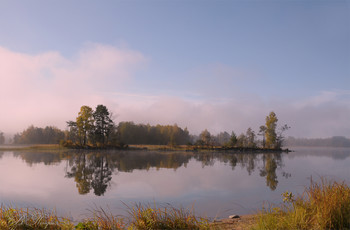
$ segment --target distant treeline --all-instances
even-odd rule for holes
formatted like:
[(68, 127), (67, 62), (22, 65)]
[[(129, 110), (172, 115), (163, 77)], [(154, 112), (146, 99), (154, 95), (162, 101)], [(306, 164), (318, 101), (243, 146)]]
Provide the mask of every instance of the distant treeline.
[(187, 144), (191, 142), (189, 132), (187, 128), (183, 129), (179, 127), (175, 124), (176, 125), (165, 125), (167, 126), (160, 125), (152, 126), (148, 124), (147, 125), (141, 124), (135, 124), (132, 122), (120, 122), (118, 126), (117, 125), (117, 130), (118, 136), (121, 142), (131, 144), (139, 144), (162, 145), (182, 145)]
[[(208, 147), (217, 146), (248, 148), (256, 148), (281, 149), (284, 139), (283, 132), (290, 128), (286, 125), (278, 128), (277, 123), (278, 120), (276, 115), (273, 111), (267, 116), (265, 125), (261, 125), (258, 134), (250, 128), (244, 133), (237, 136), (233, 130), (230, 134), (226, 132), (221, 132), (217, 135), (213, 135), (206, 129), (201, 132), (199, 136), (191, 135), (186, 128), (182, 128), (177, 125), (158, 125), (154, 126), (147, 124), (136, 124), (132, 122), (120, 122), (117, 126), (113, 121), (112, 116), (107, 107), (103, 105), (98, 105), (95, 110), (87, 106), (82, 106), (75, 120), (67, 121), (67, 130), (63, 131), (55, 127), (49, 126), (42, 128), (31, 126), (22, 132), (15, 135), (13, 139), (13, 144), (60, 144), (66, 147), (124, 147), (127, 145), (139, 144), (148, 145), (192, 145)], [(260, 140), (256, 137), (261, 136)]]
[(55, 127), (49, 126), (42, 128), (35, 127), (32, 125), (29, 127), (21, 133), (15, 134), (13, 140), (14, 144), (58, 144), (61, 140), (65, 138), (65, 132)]
[(310, 139), (304, 138), (300, 138), (288, 137), (285, 141), (285, 145), (290, 146), (299, 146), (318, 147), (350, 147), (350, 139), (347, 138), (342, 136), (333, 136), (335, 137), (327, 138), (314, 138)]
[[(116, 145), (122, 143), (126, 144), (161, 145), (182, 145), (191, 144), (193, 138), (188, 132), (187, 128), (183, 129), (176, 125), (158, 125), (154, 126), (142, 124), (135, 124), (132, 122), (120, 122), (109, 135), (108, 145)], [(35, 127), (32, 125), (20, 133), (15, 134), (13, 140), (13, 144), (58, 144), (63, 141), (68, 141), (76, 143), (80, 143), (76, 130), (67, 130), (63, 131), (55, 127), (48, 126), (44, 128)], [(93, 135), (88, 135), (87, 141), (89, 144), (93, 144), (93, 142), (97, 142)]]

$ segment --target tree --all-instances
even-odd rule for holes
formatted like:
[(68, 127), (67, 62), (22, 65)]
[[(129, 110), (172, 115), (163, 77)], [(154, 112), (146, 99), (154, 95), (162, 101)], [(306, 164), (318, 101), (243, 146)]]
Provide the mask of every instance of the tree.
[(5, 142), (5, 140), (4, 133), (0, 131), (0, 145), (4, 144)]
[(77, 123), (73, 121), (68, 121), (66, 122), (69, 129), (68, 130), (66, 134), (66, 138), (74, 143), (76, 143), (76, 142), (78, 138), (78, 132)]
[(237, 142), (237, 137), (234, 131), (232, 131), (231, 136), (229, 141), (229, 145), (232, 147), (236, 146)]
[(200, 136), (200, 140), (203, 141), (204, 144), (208, 146), (211, 144), (211, 136), (210, 132), (206, 129), (205, 130), (201, 132)]
[(254, 131), (249, 127), (246, 132), (246, 147), (248, 147), (252, 148), (256, 147), (255, 139), (255, 135), (256, 136)]
[(120, 143), (133, 144), (144, 144), (167, 145), (167, 144), (174, 145), (178, 145), (187, 144), (190, 140), (190, 136), (187, 128), (183, 129), (177, 126), (176, 124), (164, 126), (160, 125), (155, 126), (140, 124), (135, 124), (132, 122), (120, 122), (117, 127), (117, 132)]
[(60, 140), (64, 138), (64, 132), (61, 130), (55, 127), (51, 126), (46, 126), (45, 128), (41, 128), (35, 127), (32, 125), (25, 130), (21, 133), (14, 136), (14, 144), (55, 144), (59, 143)]
[(76, 119), (76, 123), (78, 131), (79, 141), (80, 139), (80, 144), (84, 146), (87, 144), (88, 137), (93, 131), (94, 127), (93, 110), (88, 106), (82, 106), (79, 113), (77, 118)]
[(95, 140), (103, 145), (107, 144), (109, 136), (114, 126), (114, 122), (112, 121), (111, 116), (106, 106), (102, 105), (98, 105), (96, 108), (95, 112), (93, 113), (94, 123), (94, 129), (95, 127), (94, 134), (94, 138)]
[(266, 143), (265, 138), (266, 128), (267, 130), (266, 126), (262, 125), (263, 126), (260, 126), (258, 135), (262, 136), (263, 140), (262, 141), (262, 147), (265, 148)]
[(229, 132), (228, 134), (225, 130), (225, 132), (221, 132), (218, 134), (217, 134), (216, 138), (216, 142), (220, 145), (227, 145), (230, 139), (230, 137)]
[(276, 144), (276, 148), (281, 148), (283, 144), (285, 137), (284, 138), (283, 133), (289, 129), (291, 128), (286, 124), (284, 126), (280, 127), (277, 133)]
[(237, 139), (236, 146), (239, 147), (246, 147), (246, 137), (243, 133), (241, 134), (237, 137)]
[(277, 136), (276, 132), (277, 122), (278, 120), (276, 115), (273, 111), (271, 112), (270, 112), (269, 116), (266, 117), (266, 132), (265, 130), (266, 146), (268, 148), (277, 148)]

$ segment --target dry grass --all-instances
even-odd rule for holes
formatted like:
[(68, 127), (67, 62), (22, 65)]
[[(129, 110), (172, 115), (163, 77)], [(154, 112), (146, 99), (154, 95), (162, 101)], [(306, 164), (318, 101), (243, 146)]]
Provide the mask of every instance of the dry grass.
[(107, 212), (101, 208), (92, 211), (93, 217), (87, 218), (74, 225), (70, 219), (57, 217), (56, 213), (44, 209), (26, 208), (17, 208), (2, 206), (0, 208), (0, 229), (63, 229), (97, 230), (101, 229), (106, 230), (139, 229), (209, 229), (209, 221), (204, 218), (196, 217), (192, 209), (188, 210), (182, 208), (178, 209), (170, 206), (163, 207), (159, 207), (139, 204), (132, 207), (128, 207), (130, 218), (116, 216)]
[(2, 205), (0, 208), (0, 229), (73, 229), (74, 226), (70, 220), (66, 218), (58, 218), (55, 212), (50, 212), (44, 209), (24, 208), (17, 208), (7, 207)]
[(322, 179), (320, 183), (311, 182), (310, 186), (306, 188), (304, 194), (294, 199), (293, 194), (287, 192), (283, 194), (285, 204), (281, 207), (276, 207), (272, 206), (267, 209), (263, 209), (259, 216), (259, 219), (255, 229), (350, 229), (350, 189), (348, 185), (344, 183), (333, 182), (329, 182), (324, 179)]
[(142, 205), (140, 204), (128, 209), (132, 218), (131, 223), (129, 228), (132, 229), (209, 229), (209, 221), (204, 218), (196, 217), (193, 211), (193, 209), (189, 210), (183, 209), (184, 208), (177, 209), (171, 206), (161, 207), (152, 206), (148, 205)]
[(109, 212), (101, 208), (99, 208), (92, 211), (93, 215), (93, 217), (85, 220), (79, 223), (76, 227), (76, 229), (95, 229), (114, 230), (120, 230), (128, 228), (123, 217), (116, 216)]
[(0, 151), (38, 151), (58, 150), (60, 150), (64, 149), (64, 148), (57, 144), (39, 144), (37, 145), (26, 145), (20, 146), (22, 145), (17, 145), (11, 146), (13, 145), (8, 145), (0, 146)]

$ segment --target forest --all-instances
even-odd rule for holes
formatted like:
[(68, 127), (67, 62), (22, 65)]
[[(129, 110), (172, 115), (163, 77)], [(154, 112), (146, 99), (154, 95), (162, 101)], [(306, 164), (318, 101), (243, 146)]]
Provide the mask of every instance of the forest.
[[(194, 135), (190, 134), (187, 128), (181, 128), (177, 124), (171, 125), (164, 125), (136, 124), (131, 121), (122, 121), (117, 124), (112, 120), (112, 115), (106, 106), (102, 105), (98, 105), (95, 110), (85, 105), (81, 107), (76, 119), (67, 121), (67, 130), (61, 130), (53, 126), (49, 126), (42, 128), (30, 126), (22, 132), (14, 135), (13, 144), (59, 144), (65, 147), (84, 147), (98, 148), (105, 147), (114, 147), (123, 148), (129, 145), (168, 145), (172, 146), (183, 145), (192, 145), (205, 147), (222, 146), (226, 147), (279, 149), (282, 147), (284, 139), (284, 132), (291, 128), (287, 125), (277, 127), (278, 117), (273, 111), (265, 118), (265, 124), (260, 126), (258, 133), (249, 127), (246, 132), (238, 135), (232, 130), (230, 134), (226, 131), (213, 135), (206, 129), (202, 131), (199, 135)], [(0, 141), (4, 142), (3, 134), (0, 131)]]

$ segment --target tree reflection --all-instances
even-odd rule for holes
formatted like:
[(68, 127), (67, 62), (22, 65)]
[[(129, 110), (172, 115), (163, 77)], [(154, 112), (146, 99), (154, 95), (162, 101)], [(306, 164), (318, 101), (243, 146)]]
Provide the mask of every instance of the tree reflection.
[(70, 172), (66, 172), (66, 177), (70, 178), (74, 177), (79, 194), (85, 194), (89, 193), (91, 188), (92, 174), (93, 170), (91, 168), (90, 162), (87, 161), (86, 153), (80, 153), (73, 157), (72, 166)]
[(83, 152), (78, 154), (74, 154), (70, 160), (70, 171), (66, 171), (66, 177), (70, 178), (74, 177), (79, 194), (85, 194), (89, 193), (92, 188), (95, 195), (100, 196), (105, 193), (110, 181), (112, 178), (112, 169), (113, 168), (109, 167), (108, 156), (105, 154), (93, 153), (95, 154)]
[(266, 184), (271, 190), (275, 190), (277, 186), (278, 182), (276, 173), (277, 165), (275, 160), (269, 156), (266, 162), (265, 168), (267, 173), (266, 178)]
[[(203, 168), (210, 167), (219, 162), (229, 165), (234, 172), (238, 166), (247, 171), (248, 175), (252, 175), (257, 169), (260, 176), (266, 179), (266, 184), (272, 191), (277, 188), (278, 182), (277, 169), (282, 169), (282, 153), (261, 153), (251, 152), (247, 153), (237, 152), (187, 152), (135, 151), (105, 151), (99, 152), (79, 151), (77, 152), (71, 151), (57, 153), (47, 152), (40, 153), (24, 152), (15, 152), (14, 156), (23, 158), (29, 166), (39, 163), (43, 163), (47, 165), (56, 164), (66, 159), (67, 163), (65, 174), (66, 178), (74, 178), (79, 194), (88, 194), (91, 190), (97, 196), (104, 195), (111, 185), (112, 175), (116, 175), (119, 172), (133, 172), (135, 169), (140, 170), (149, 170), (153, 168), (158, 170), (163, 168), (176, 170), (181, 167), (186, 167), (191, 159), (201, 162)], [(286, 178), (290, 178), (291, 174), (281, 170), (281, 175)]]
[(13, 155), (15, 157), (19, 157), (25, 161), (29, 166), (36, 164), (44, 163), (46, 165), (51, 165), (59, 163), (64, 159), (68, 156), (67, 155), (66, 153), (48, 152), (32, 152), (25, 151), (21, 152), (14, 152)]
[(280, 154), (264, 154), (262, 159), (263, 161), (263, 166), (260, 170), (260, 176), (262, 177), (266, 177), (266, 185), (273, 191), (277, 188), (278, 182), (276, 172), (276, 170), (278, 166), (282, 167), (282, 159), (280, 156)]
[(191, 158), (191, 154), (183, 153), (175, 153), (145, 152), (124, 152), (120, 151), (118, 152), (109, 153), (105, 152), (101, 153), (91, 152), (81, 152), (70, 155), (69, 160), (69, 170), (67, 167), (66, 177), (70, 178), (74, 178), (79, 194), (88, 194), (92, 189), (95, 195), (100, 196), (105, 193), (110, 183), (114, 171), (121, 172), (131, 172), (136, 169), (144, 170), (148, 170), (152, 167), (157, 169), (164, 168), (172, 168), (175, 170), (183, 165), (185, 166)]
[[(195, 154), (194, 157), (197, 160), (202, 162), (202, 167), (211, 166), (217, 161), (223, 162), (230, 165), (233, 171), (234, 171), (238, 164), (241, 168), (245, 168), (249, 176), (258, 168), (260, 171), (259, 175), (266, 178), (266, 184), (272, 191), (276, 189), (278, 184), (278, 179), (276, 171), (278, 167), (282, 168), (283, 165), (282, 160), (281, 153), (253, 153), (255, 152), (247, 153), (236, 153), (232, 152), (222, 153), (204, 153), (200, 152)], [(291, 175), (290, 173), (282, 172), (282, 176), (288, 179)], [(263, 165), (259, 167), (259, 162), (261, 165), (261, 161)]]
[(94, 163), (93, 172), (93, 178), (91, 184), (91, 185), (94, 190), (94, 194), (98, 196), (100, 196), (104, 194), (112, 178), (112, 170), (109, 166), (108, 159), (108, 155), (103, 155), (100, 157), (95, 157), (96, 159), (92, 162)]

